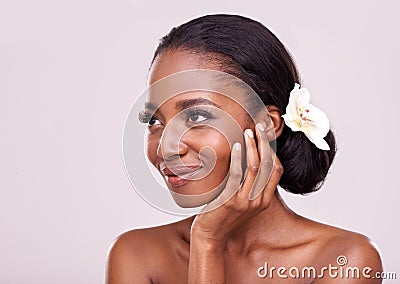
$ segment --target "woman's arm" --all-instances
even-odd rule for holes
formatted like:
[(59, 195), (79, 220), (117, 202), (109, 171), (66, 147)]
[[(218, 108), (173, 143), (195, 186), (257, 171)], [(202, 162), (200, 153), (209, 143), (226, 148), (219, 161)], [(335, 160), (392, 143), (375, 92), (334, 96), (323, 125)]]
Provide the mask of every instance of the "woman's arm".
[[(258, 148), (251, 131), (246, 130), (245, 135), (247, 166), (247, 173), (242, 185), (240, 183), (242, 175), (241, 160), (241, 149), (236, 147), (236, 143), (232, 149), (229, 176), (225, 189), (209, 206), (216, 208), (208, 212), (198, 214), (194, 220), (191, 229), (188, 283), (225, 283), (226, 279), (225, 262), (225, 247), (232, 235), (254, 216), (266, 209), (269, 205), (283, 172), (282, 166), (277, 158), (273, 159), (273, 153), (271, 149), (265, 128), (262, 124), (258, 123), (256, 129)], [(268, 181), (269, 173), (272, 173)]]
[(188, 283), (226, 283), (225, 274), (225, 248), (224, 246), (208, 240), (193, 236), (190, 241), (189, 277)]

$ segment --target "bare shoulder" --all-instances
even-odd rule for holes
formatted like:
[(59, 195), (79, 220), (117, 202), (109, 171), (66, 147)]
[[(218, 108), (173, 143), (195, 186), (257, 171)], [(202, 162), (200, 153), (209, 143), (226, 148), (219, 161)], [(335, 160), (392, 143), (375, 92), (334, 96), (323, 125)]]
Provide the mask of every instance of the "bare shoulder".
[[(322, 265), (331, 265), (336, 267), (351, 268), (358, 268), (360, 272), (360, 278), (356, 279), (321, 279), (321, 281), (317, 281), (314, 283), (381, 283), (381, 280), (375, 278), (376, 272), (380, 273), (383, 270), (381, 257), (377, 245), (369, 238), (362, 234), (312, 221), (317, 229), (320, 242), (319, 248), (321, 252), (320, 256), (323, 261)], [(365, 268), (366, 275), (363, 275), (363, 269)]]
[(366, 236), (362, 234), (332, 226), (322, 224), (323, 228), (324, 226), (323, 232), (325, 235), (324, 249), (330, 253), (334, 253), (342, 255), (346, 257), (349, 263), (353, 263), (357, 264), (363, 263), (367, 264), (368, 263), (374, 266), (381, 265), (381, 260), (379, 251), (377, 246), (371, 239)]
[(157, 272), (154, 268), (158, 266), (157, 262), (163, 259), (168, 259), (169, 247), (168, 242), (173, 241), (175, 235), (174, 234), (175, 223), (149, 228), (131, 230), (120, 235), (114, 240), (109, 250), (108, 257), (106, 277), (106, 283), (110, 284), (123, 283), (130, 283), (134, 280), (138, 283), (151, 283), (155, 273)]

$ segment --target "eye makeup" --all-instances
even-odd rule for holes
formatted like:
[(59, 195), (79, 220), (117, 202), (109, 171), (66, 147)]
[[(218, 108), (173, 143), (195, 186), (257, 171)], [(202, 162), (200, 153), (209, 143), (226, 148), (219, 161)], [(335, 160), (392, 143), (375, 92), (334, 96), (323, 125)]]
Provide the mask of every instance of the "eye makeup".
[(204, 107), (199, 106), (195, 107), (192, 107), (188, 109), (183, 111), (186, 117), (186, 122), (191, 124), (204, 123), (212, 119), (214, 119), (217, 117), (209, 110), (209, 107)]
[[(177, 116), (184, 115), (185, 123), (192, 125), (194, 125), (202, 123), (206, 123), (211, 120), (216, 118), (216, 115), (211, 111), (209, 106), (196, 106), (185, 109)], [(139, 112), (138, 117), (139, 122), (146, 124), (150, 126), (161, 124), (161, 122), (155, 114), (154, 111), (143, 110)]]

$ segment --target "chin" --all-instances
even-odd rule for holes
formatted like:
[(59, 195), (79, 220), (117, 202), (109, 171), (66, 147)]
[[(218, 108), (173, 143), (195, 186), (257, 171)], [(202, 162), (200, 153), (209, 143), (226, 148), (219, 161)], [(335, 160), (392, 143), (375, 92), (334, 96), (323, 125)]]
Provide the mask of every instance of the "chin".
[(205, 205), (209, 203), (217, 197), (221, 192), (221, 191), (212, 190), (212, 191), (205, 193), (197, 195), (184, 195), (174, 192), (171, 191), (171, 195), (175, 202), (179, 207), (186, 208), (192, 208), (199, 207)]
[(226, 177), (219, 185), (213, 189), (209, 191), (207, 191), (203, 193), (193, 194), (192, 195), (179, 193), (170, 189), (170, 193), (175, 202), (179, 207), (184, 208), (194, 208), (206, 205), (212, 201), (221, 194), (221, 193), (225, 187), (227, 178)]

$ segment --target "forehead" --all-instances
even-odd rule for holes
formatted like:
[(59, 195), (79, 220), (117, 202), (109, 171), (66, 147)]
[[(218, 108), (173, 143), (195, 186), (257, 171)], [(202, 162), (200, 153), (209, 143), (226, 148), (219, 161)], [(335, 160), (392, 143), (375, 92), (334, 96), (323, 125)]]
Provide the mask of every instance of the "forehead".
[(146, 104), (152, 104), (155, 110), (170, 101), (196, 99), (199, 97), (208, 99), (219, 105), (221, 109), (230, 109), (235, 112), (237, 107), (244, 109), (252, 118), (257, 113), (264, 104), (254, 90), (239, 78), (225, 72), (221, 66), (224, 59), (212, 54), (197, 53), (181, 50), (163, 52), (157, 56), (154, 61), (150, 70), (146, 98)]
[(183, 50), (174, 50), (172, 51), (166, 51), (158, 55), (155, 59), (150, 69), (148, 85), (151, 85), (161, 79), (176, 73), (189, 70), (200, 69), (208, 69), (212, 70), (223, 71), (222, 69), (218, 67), (218, 63), (220, 62), (207, 55), (203, 53), (199, 53), (191, 52)]
[(216, 64), (217, 60), (213, 60), (211, 56), (183, 51), (171, 51), (160, 55), (155, 59), (150, 70), (146, 101), (148, 105), (152, 105), (157, 108), (169, 101), (182, 100), (195, 100), (199, 102), (201, 97), (205, 100), (213, 101), (216, 105), (225, 106), (236, 104), (245, 108), (251, 93), (241, 80), (233, 76), (218, 69)]

